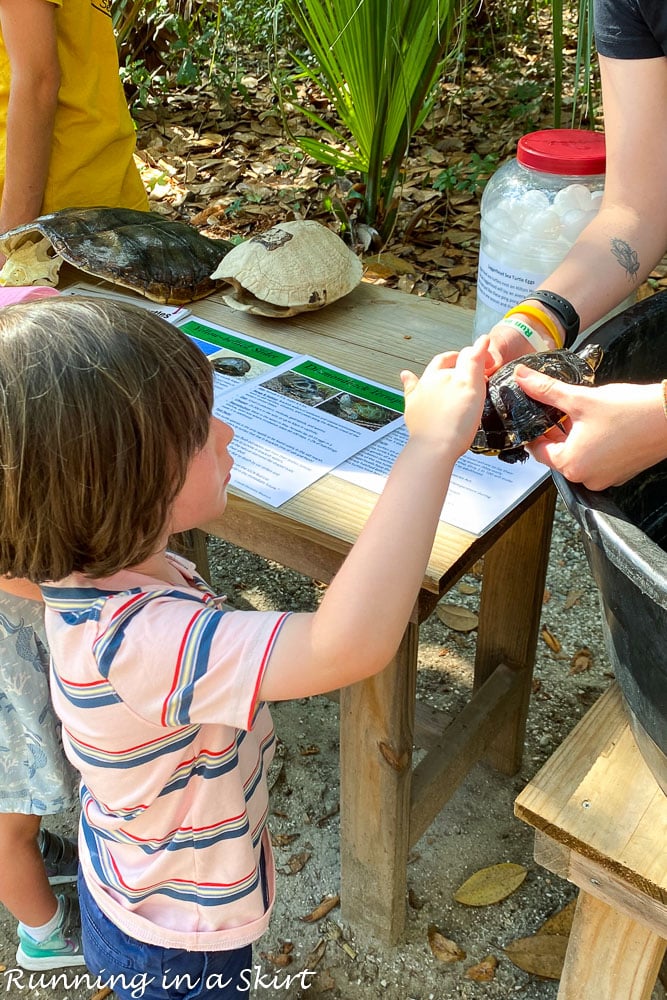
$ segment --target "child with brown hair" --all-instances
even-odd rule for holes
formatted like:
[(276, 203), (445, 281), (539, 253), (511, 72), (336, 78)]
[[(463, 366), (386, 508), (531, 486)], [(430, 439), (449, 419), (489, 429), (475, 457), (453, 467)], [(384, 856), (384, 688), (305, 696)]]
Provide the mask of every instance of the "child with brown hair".
[[(231, 469), (231, 428), (212, 416), (212, 373), (208, 360), (181, 331), (144, 310), (81, 299), (56, 299), (5, 309), (0, 316), (0, 572), (21, 575), (42, 585), (52, 662), (54, 705), (62, 720), (66, 754), (81, 773), (80, 896), (84, 955), (90, 972), (111, 978), (118, 997), (163, 1000), (178, 980), (180, 998), (225, 1000), (249, 989), (252, 944), (266, 929), (274, 899), (274, 867), (266, 823), (268, 810), (267, 768), (273, 755), (274, 731), (266, 702), (307, 696), (336, 689), (381, 671), (395, 653), (420, 588), (454, 462), (468, 447), (478, 426), (485, 390), (485, 343), (434, 358), (421, 377), (402, 372), (409, 438), (364, 529), (314, 614), (226, 610), (190, 564), (167, 551), (169, 535), (203, 524), (223, 514)], [(383, 629), (369, 630), (370, 621), (383, 621)]]
[[(135, 132), (121, 84), (109, 0), (0, 0), (0, 233), (61, 208), (103, 205), (148, 209), (148, 200), (134, 160)], [(25, 582), (0, 580), (0, 864), (0, 900), (18, 920), (20, 943), (16, 960), (26, 968), (37, 970), (84, 964), (79, 942), (77, 902), (66, 895), (57, 898), (50, 885), (76, 880), (77, 867), (75, 844), (40, 827), (41, 817), (61, 811), (73, 801), (72, 778), (60, 745), (58, 729), (50, 704), (42, 604), (38, 588)]]

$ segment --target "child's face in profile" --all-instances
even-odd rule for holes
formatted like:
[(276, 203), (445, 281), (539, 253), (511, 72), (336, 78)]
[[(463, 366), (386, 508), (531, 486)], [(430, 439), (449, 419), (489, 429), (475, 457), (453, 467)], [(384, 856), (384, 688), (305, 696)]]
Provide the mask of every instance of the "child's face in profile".
[(174, 501), (170, 528), (170, 532), (179, 532), (203, 525), (221, 515), (227, 505), (227, 491), (233, 462), (228, 447), (234, 435), (230, 426), (215, 417), (211, 416), (207, 442), (191, 461), (184, 485)]

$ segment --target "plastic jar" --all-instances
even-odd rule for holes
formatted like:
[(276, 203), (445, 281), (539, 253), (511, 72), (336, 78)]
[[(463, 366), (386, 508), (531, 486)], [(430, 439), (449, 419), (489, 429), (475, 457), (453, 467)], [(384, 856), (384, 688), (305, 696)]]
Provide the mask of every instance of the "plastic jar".
[(524, 136), (518, 141), (516, 157), (502, 165), (488, 181), (481, 200), (481, 234), (474, 335), (485, 333), (536, 286), (543, 281), (562, 260), (580, 233), (598, 211), (604, 185), (605, 159), (605, 141), (603, 133), (572, 129), (539, 130)]

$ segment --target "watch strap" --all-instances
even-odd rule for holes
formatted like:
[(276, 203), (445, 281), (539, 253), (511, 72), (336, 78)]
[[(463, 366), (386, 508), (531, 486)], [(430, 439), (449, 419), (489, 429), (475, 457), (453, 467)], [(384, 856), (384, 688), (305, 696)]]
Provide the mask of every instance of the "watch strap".
[(580, 327), (580, 318), (574, 306), (566, 299), (556, 293), (543, 289), (534, 289), (521, 301), (536, 300), (547, 306), (558, 318), (563, 326), (564, 336), (564, 348), (571, 348), (579, 333)]

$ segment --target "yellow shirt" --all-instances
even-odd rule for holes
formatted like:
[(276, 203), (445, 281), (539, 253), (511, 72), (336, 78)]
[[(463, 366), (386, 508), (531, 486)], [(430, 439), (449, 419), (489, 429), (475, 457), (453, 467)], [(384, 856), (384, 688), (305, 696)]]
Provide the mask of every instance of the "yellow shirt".
[[(117, 52), (111, 19), (111, 0), (44, 0), (57, 5), (56, 28), (61, 77), (49, 170), (42, 207), (42, 214), (69, 207), (104, 206), (148, 209), (147, 196), (133, 158), (135, 146), (135, 132), (119, 77)], [(10, 82), (10, 65), (0, 32), (0, 188), (4, 180), (7, 108)]]

